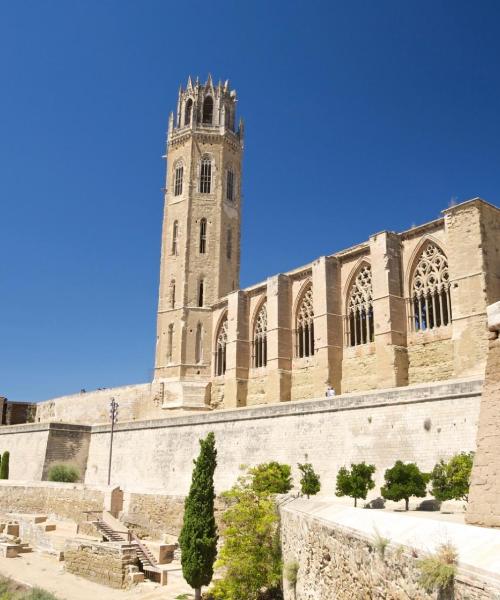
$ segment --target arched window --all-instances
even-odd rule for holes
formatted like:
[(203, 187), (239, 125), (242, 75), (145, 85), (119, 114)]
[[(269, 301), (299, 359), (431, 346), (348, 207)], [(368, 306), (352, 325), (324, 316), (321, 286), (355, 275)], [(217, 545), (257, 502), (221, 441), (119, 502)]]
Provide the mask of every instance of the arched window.
[(211, 96), (207, 96), (204, 101), (203, 106), (203, 115), (202, 122), (205, 124), (212, 124), (213, 116), (213, 100)]
[(253, 350), (252, 354), (253, 358), (253, 366), (256, 368), (265, 367), (267, 364), (267, 306), (264, 301), (257, 315), (255, 322), (253, 341)]
[(227, 170), (226, 181), (226, 199), (231, 202), (234, 200), (234, 172), (230, 169)]
[(216, 376), (221, 376), (225, 374), (226, 368), (226, 348), (228, 336), (228, 326), (227, 315), (220, 324), (219, 329), (216, 340), (215, 372)]
[(207, 225), (207, 221), (204, 217), (200, 220), (199, 243), (199, 253), (201, 254), (205, 254), (206, 252), (206, 245)]
[(232, 255), (232, 231), (229, 227), (227, 230), (226, 251), (226, 255), (227, 259), (231, 259)]
[(171, 254), (175, 256), (179, 255), (178, 254), (178, 243), (179, 227), (178, 222), (176, 219), (173, 224), (172, 233), (172, 241)]
[(176, 286), (175, 279), (172, 279), (170, 283), (170, 306), (171, 308), (175, 308), (176, 293)]
[(197, 296), (198, 307), (203, 307), (204, 305), (204, 280), (200, 279), (198, 283), (198, 298)]
[(210, 157), (204, 157), (201, 162), (200, 179), (200, 193), (211, 193), (212, 168), (212, 163)]
[(348, 296), (347, 307), (346, 329), (347, 335), (347, 345), (354, 346), (369, 343), (374, 341), (373, 297), (372, 288), (372, 277), (370, 264), (363, 264), (351, 285)]
[(313, 292), (311, 284), (304, 293), (297, 311), (296, 324), (296, 356), (300, 358), (314, 355), (314, 322), (313, 299)]
[(185, 110), (184, 125), (186, 126), (191, 124), (193, 101), (192, 99), (188, 99), (187, 104), (186, 102)]
[(168, 328), (167, 337), (167, 361), (168, 363), (172, 362), (173, 352), (173, 338), (174, 326), (173, 324), (169, 324)]
[(175, 167), (174, 190), (174, 196), (178, 196), (182, 194), (183, 184), (183, 163), (178, 163)]
[(415, 331), (422, 331), (448, 325), (452, 321), (449, 274), (447, 258), (441, 249), (433, 243), (427, 243), (419, 258), (413, 274), (411, 286), (410, 309), (412, 323)]
[(196, 331), (195, 348), (195, 361), (197, 364), (203, 362), (203, 328), (201, 323), (198, 323)]

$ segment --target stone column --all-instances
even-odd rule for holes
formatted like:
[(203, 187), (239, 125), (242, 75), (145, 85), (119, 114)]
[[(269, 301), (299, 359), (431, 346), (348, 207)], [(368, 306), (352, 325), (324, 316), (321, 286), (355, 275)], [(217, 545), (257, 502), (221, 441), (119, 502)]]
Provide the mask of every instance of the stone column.
[(289, 276), (280, 274), (267, 279), (267, 368), (266, 403), (273, 403), (290, 400), (291, 394), (292, 344), (291, 317), (291, 288)]
[(374, 327), (378, 388), (387, 388), (408, 385), (408, 361), (406, 343), (406, 323), (401, 260), (401, 245), (399, 236), (392, 232), (382, 232), (369, 238), (372, 272)]
[(500, 301), (487, 308), (490, 335), (485, 378), (481, 402), (477, 439), (477, 451), (474, 459), (468, 505), (466, 515), (466, 522), (473, 524), (491, 527), (500, 527), (500, 375)]
[(485, 263), (484, 232), (489, 226), (488, 219), (483, 216), (482, 206), (484, 201), (475, 199), (450, 208), (444, 211), (446, 238), (446, 250), (448, 259), (451, 287), (453, 357), (454, 377), (483, 375), (487, 348), (487, 338), (485, 324), (487, 299), (486, 294)]
[(226, 370), (224, 378), (225, 384), (225, 408), (244, 406), (246, 402), (249, 362), (250, 358), (249, 349), (248, 303), (246, 293), (240, 289), (228, 295), (228, 342), (226, 348)]
[(343, 347), (340, 267), (337, 259), (333, 257), (321, 257), (313, 263), (312, 273), (314, 308), (315, 355), (317, 363), (317, 373), (314, 378), (314, 397), (323, 397), (327, 386), (332, 386), (337, 394), (341, 393), (342, 365), (342, 353)]

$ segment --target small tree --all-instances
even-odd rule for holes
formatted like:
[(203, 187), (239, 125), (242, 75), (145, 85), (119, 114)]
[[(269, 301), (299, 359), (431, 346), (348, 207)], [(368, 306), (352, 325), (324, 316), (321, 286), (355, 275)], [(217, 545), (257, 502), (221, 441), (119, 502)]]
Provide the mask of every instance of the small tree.
[(298, 464), (298, 467), (302, 474), (302, 477), (300, 481), (301, 485), (301, 489), (302, 493), (306, 495), (309, 500), (310, 495), (315, 495), (319, 492), (321, 488), (320, 479), (318, 475), (314, 471), (311, 463), (306, 463), (304, 464)]
[(251, 486), (256, 493), (263, 494), (283, 494), (289, 492), (292, 487), (291, 466), (273, 461), (268, 463), (264, 463), (250, 469), (249, 472), (251, 476)]
[(348, 496), (354, 498), (354, 506), (356, 507), (358, 498), (366, 499), (368, 491), (374, 488), (375, 484), (372, 477), (376, 469), (374, 465), (363, 462), (356, 464), (351, 464), (351, 470), (343, 467), (338, 472), (336, 484), (336, 496)]
[(385, 471), (385, 484), (381, 489), (381, 495), (386, 499), (396, 501), (405, 500), (405, 510), (409, 511), (409, 498), (413, 496), (420, 497), (425, 497), (427, 484), (429, 480), (430, 475), (421, 471), (415, 463), (408, 463), (406, 464), (401, 461), (396, 461), (393, 467)]
[(234, 487), (223, 495), (230, 504), (223, 515), (222, 520), (225, 526), (223, 543), (216, 566), (223, 574), (222, 578), (216, 581), (212, 589), (213, 597), (217, 600), (257, 600), (262, 597), (264, 590), (270, 591), (281, 588), (282, 568), (279, 534), (279, 515), (271, 493), (257, 493), (253, 488), (252, 476), (245, 478), (241, 478)]
[(48, 474), (48, 481), (73, 483), (79, 480), (79, 474), (78, 470), (74, 467), (70, 465), (61, 464), (57, 464), (50, 467)]
[(9, 451), (5, 451), (2, 456), (1, 458), (0, 475), (0, 479), (8, 479), (9, 477), (9, 465), (10, 455)]
[(191, 487), (185, 502), (183, 525), (179, 539), (183, 575), (188, 584), (195, 589), (195, 600), (201, 600), (201, 587), (207, 585), (211, 582), (213, 574), (213, 566), (217, 553), (217, 531), (214, 514), (214, 497), (215, 499), (213, 477), (216, 466), (216, 459), (215, 436), (211, 431), (204, 440), (200, 440), (200, 452), (198, 457), (194, 462)]
[(453, 456), (447, 463), (443, 460), (436, 464), (431, 474), (432, 487), (431, 492), (436, 499), (441, 501), (452, 500), (463, 500), (468, 501), (468, 496), (474, 453), (472, 452), (463, 452)]

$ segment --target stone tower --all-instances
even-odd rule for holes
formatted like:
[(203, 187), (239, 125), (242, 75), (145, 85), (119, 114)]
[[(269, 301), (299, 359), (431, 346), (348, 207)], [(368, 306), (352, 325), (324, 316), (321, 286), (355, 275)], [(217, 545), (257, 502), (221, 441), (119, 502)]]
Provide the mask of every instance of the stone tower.
[(212, 325), (211, 306), (220, 298), (239, 287), (240, 254), (241, 166), (243, 143), (243, 128), (241, 120), (236, 128), (236, 91), (230, 90), (228, 81), (214, 85), (210, 74), (205, 84), (188, 79), (186, 89), (180, 88), (176, 113), (170, 113), (167, 139), (165, 204), (163, 224), (155, 370), (155, 381), (165, 381), (164, 406), (189, 408), (203, 405), (212, 371)]

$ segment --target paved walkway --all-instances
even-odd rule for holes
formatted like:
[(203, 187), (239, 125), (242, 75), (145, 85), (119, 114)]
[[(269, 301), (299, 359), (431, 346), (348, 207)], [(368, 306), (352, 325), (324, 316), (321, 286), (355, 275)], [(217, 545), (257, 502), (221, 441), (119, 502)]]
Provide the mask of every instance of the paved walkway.
[(185, 583), (179, 570), (175, 571), (169, 571), (169, 584), (162, 587), (151, 582), (145, 582), (134, 587), (129, 590), (118, 590), (92, 582), (64, 571), (64, 563), (57, 561), (53, 558), (35, 552), (8, 559), (0, 557), (0, 573), (17, 581), (35, 587), (40, 587), (54, 594), (61, 600), (88, 600), (92, 598), (99, 600), (154, 600), (158, 599), (167, 600), (175, 600), (179, 595), (189, 593), (188, 599), (195, 598), (190, 587)]

